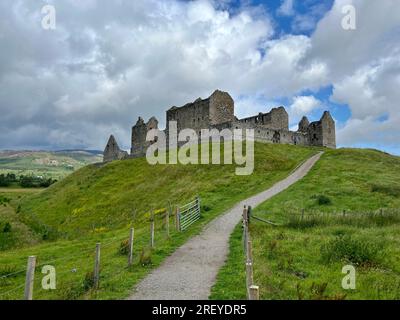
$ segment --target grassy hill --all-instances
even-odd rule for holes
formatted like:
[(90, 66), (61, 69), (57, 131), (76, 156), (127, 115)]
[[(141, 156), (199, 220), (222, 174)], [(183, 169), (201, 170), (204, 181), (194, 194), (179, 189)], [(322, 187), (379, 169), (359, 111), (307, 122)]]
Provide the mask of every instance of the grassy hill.
[(80, 168), (89, 164), (102, 161), (102, 154), (97, 151), (71, 150), (65, 150), (63, 151), (55, 151), (51, 152), (45, 151), (0, 151), (0, 174), (5, 173), (14, 173), (17, 175), (29, 175), (42, 176), (55, 179), (60, 179)]
[[(192, 235), (198, 233), (205, 224), (241, 200), (267, 188), (288, 175), (296, 166), (315, 153), (318, 149), (284, 145), (256, 144), (255, 153), (255, 170), (251, 176), (235, 176), (236, 165), (170, 165), (150, 166), (144, 158), (113, 162), (105, 165), (89, 165), (77, 171), (40, 193), (27, 196), (11, 195), (6, 207), (14, 209), (19, 222), (25, 225), (40, 243), (10, 250), (0, 253), (0, 275), (17, 272), (25, 268), (27, 256), (37, 255), (40, 265), (50, 263), (56, 265), (59, 282), (56, 291), (45, 291), (40, 288), (40, 268), (38, 268), (38, 282), (35, 286), (35, 298), (49, 299), (106, 298), (124, 298), (135, 283)], [(152, 209), (156, 210), (168, 207), (169, 202), (173, 205), (183, 204), (199, 194), (202, 200), (202, 218), (185, 232), (179, 233), (173, 229), (174, 222), (171, 216), (171, 234), (169, 238), (165, 234), (164, 218), (160, 216), (156, 220), (156, 247), (152, 250), (148, 249), (149, 237), (149, 227), (148, 214)], [(95, 242), (102, 242), (102, 275), (100, 291), (94, 292), (90, 290), (90, 273), (93, 268), (93, 257)], [(20, 297), (22, 291), (18, 291), (19, 286), (23, 285), (23, 271), (12, 278), (0, 283), (0, 299)], [(135, 259), (133, 267), (126, 269), (126, 256), (120, 253), (121, 242), (127, 238), (130, 226), (135, 226)], [(14, 292), (2, 296), (2, 293), (10, 289)]]
[[(276, 222), (281, 226), (275, 227), (253, 219), (250, 228), (254, 259), (254, 283), (260, 285), (261, 299), (400, 299), (400, 158), (372, 150), (349, 149), (327, 150), (321, 159), (306, 177), (288, 189), (253, 210), (253, 215)], [(245, 298), (245, 276), (241, 227), (238, 226), (231, 238), (231, 249), (229, 260), (219, 274), (217, 284), (213, 287), (212, 299), (232, 299)], [(342, 266), (350, 264), (356, 267), (356, 290), (344, 290), (341, 285), (343, 277)]]

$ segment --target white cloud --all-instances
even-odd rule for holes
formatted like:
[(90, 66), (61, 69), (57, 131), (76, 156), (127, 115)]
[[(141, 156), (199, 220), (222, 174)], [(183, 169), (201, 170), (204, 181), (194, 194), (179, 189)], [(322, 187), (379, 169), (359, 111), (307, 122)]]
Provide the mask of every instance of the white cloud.
[[(55, 3), (57, 12), (57, 30), (50, 32), (41, 29), (40, 20), (41, 2), (17, 0), (0, 1), (0, 112), (0, 147), (31, 146), (63, 147), (84, 146), (102, 149), (110, 133), (115, 133), (122, 147), (129, 147), (129, 130), (139, 115), (147, 118), (155, 114), (163, 127), (165, 111), (170, 106), (183, 104), (200, 96), (206, 97), (216, 88), (229, 91), (236, 98), (238, 115), (243, 116), (267, 110), (282, 98), (294, 99), (290, 107), (291, 121), (321, 107), (315, 96), (304, 96), (304, 90), (313, 92), (327, 85), (333, 85), (332, 101), (350, 105), (352, 116), (338, 135), (339, 144), (360, 141), (380, 142), (392, 144), (392, 137), (398, 137), (399, 130), (400, 44), (400, 7), (397, 0), (374, 1), (348, 0), (336, 0), (332, 8), (319, 22), (311, 37), (303, 35), (288, 35), (272, 39), (274, 33), (273, 22), (267, 12), (247, 4), (231, 12), (228, 0), (223, 2), (202, 0), (186, 2), (174, 0), (160, 1), (151, 0), (91, 1), (60, 0)], [(342, 6), (349, 3), (355, 4), (357, 15), (357, 31), (346, 31), (341, 28)], [(294, 30), (310, 30), (324, 10), (315, 7), (308, 17), (294, 13)], [(381, 130), (388, 135), (370, 134), (363, 140), (356, 132), (363, 126)], [(293, 2), (285, 1), (280, 8), (285, 12), (292, 15)], [(384, 115), (388, 117), (386, 121), (377, 121)]]
[(399, 148), (398, 143), (400, 139), (400, 90), (400, 57), (391, 57), (382, 60), (377, 63), (363, 67), (358, 70), (352, 75), (335, 85), (335, 89), (331, 98), (333, 102), (346, 103), (351, 107), (352, 116), (338, 136), (338, 140), (341, 144), (348, 145), (359, 143), (370, 144), (386, 145)]
[[(340, 79), (345, 75), (349, 75), (353, 73), (361, 67), (383, 57), (391, 56), (398, 53), (400, 42), (400, 6), (397, 0), (372, 1), (356, 0), (336, 0), (331, 10), (318, 23), (317, 28), (312, 36), (313, 50), (310, 58), (317, 57), (327, 63), (329, 66), (332, 81)], [(344, 16), (341, 9), (348, 4), (354, 5), (356, 12), (356, 30), (344, 30), (341, 23)]]
[(263, 113), (271, 111), (270, 109), (281, 104), (275, 101), (270, 101), (263, 96), (250, 95), (252, 96), (242, 96), (235, 98), (235, 114), (239, 119), (256, 115), (261, 112)]
[(293, 113), (301, 115), (307, 114), (311, 112), (320, 107), (321, 103), (321, 101), (317, 99), (313, 96), (295, 96), (293, 99), (293, 103), (291, 104), (290, 109)]
[[(125, 134), (120, 138), (120, 145), (129, 147), (129, 129), (139, 115), (145, 118), (156, 115), (163, 127), (165, 110), (172, 105), (181, 105), (200, 96), (206, 97), (217, 88), (228, 91), (234, 96), (254, 96), (279, 97), (294, 94), (307, 88), (317, 88), (327, 80), (327, 69), (317, 59), (305, 60), (311, 49), (310, 38), (303, 36), (289, 36), (276, 40), (270, 40), (274, 31), (268, 14), (263, 11), (247, 6), (232, 14), (210, 1), (205, 0), (185, 2), (170, 0), (164, 2), (139, 0), (135, 1), (106, 2), (93, 0), (84, 5), (76, 1), (60, 0), (55, 4), (58, 16), (57, 29), (54, 33), (42, 30), (38, 13), (42, 7), (38, 3), (19, 0), (1, 2), (0, 7), (1, 20), (6, 27), (2, 29), (2, 51), (0, 55), (0, 109), (7, 116), (0, 119), (0, 146), (12, 147), (20, 143), (12, 139), (15, 132), (25, 132), (25, 136), (41, 135), (32, 142), (46, 141), (49, 147), (61, 148), (81, 141), (91, 148), (102, 148), (109, 134), (117, 131)], [(20, 50), (20, 41), (24, 41), (25, 51)], [(40, 132), (33, 129), (40, 126)]]
[[(326, 64), (333, 87), (332, 102), (348, 105), (352, 116), (338, 132), (338, 144), (343, 145), (359, 144), (372, 145), (389, 145), (393, 147), (395, 137), (399, 142), (400, 130), (399, 116), (400, 112), (400, 95), (399, 91), (400, 81), (400, 7), (397, 1), (390, 0), (369, 2), (358, 0), (336, 0), (331, 11), (319, 22), (316, 30), (312, 37), (312, 51), (309, 58), (317, 57)], [(341, 10), (343, 6), (348, 4), (353, 4), (356, 10), (357, 25), (355, 30), (351, 31), (345, 30), (341, 27), (341, 20), (344, 16)]]
[(321, 105), (321, 101), (316, 98), (313, 96), (295, 96), (291, 105), (290, 106), (288, 111), (289, 115), (290, 123), (298, 123), (301, 118), (306, 115), (310, 115), (313, 111), (320, 109)]
[(294, 0), (283, 0), (281, 5), (278, 9), (277, 13), (284, 16), (291, 16), (295, 14), (294, 5)]

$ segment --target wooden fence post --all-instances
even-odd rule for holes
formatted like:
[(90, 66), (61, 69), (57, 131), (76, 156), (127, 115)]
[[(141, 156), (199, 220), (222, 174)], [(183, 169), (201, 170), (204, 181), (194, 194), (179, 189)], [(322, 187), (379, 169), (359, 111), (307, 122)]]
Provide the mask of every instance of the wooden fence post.
[(244, 206), (243, 213), (243, 247), (244, 252), (246, 257), (247, 257), (247, 251), (246, 253), (247, 247), (247, 213), (247, 208), (248, 207)]
[(302, 209), (301, 219), (303, 222), (304, 217), (304, 213), (305, 211), (306, 210)]
[(174, 217), (175, 219), (175, 229), (178, 231), (179, 228), (178, 227), (178, 206), (176, 206), (175, 211)]
[(243, 214), (242, 215), (243, 221), (245, 221), (247, 216), (247, 208), (245, 205), (243, 209)]
[(25, 285), (25, 290), (24, 294), (25, 300), (32, 300), (33, 298), (34, 277), (34, 276), (36, 264), (36, 256), (29, 256), (27, 266), (26, 278)]
[(251, 218), (252, 208), (251, 206), (248, 206), (247, 211), (247, 223), (249, 226)]
[(247, 250), (246, 263), (246, 281), (247, 295), (249, 299), (250, 297), (250, 288), (253, 284), (253, 267), (252, 263), (253, 263), (252, 259), (252, 255), (251, 242), (249, 239), (247, 242), (247, 247), (246, 252)]
[(201, 211), (201, 207), (200, 198), (198, 195), (196, 198), (197, 202), (197, 207), (200, 214)]
[(179, 207), (177, 207), (176, 214), (176, 227), (177, 231), (181, 232), (179, 231), (181, 231), (180, 224), (180, 211)]
[(155, 219), (151, 220), (150, 225), (150, 245), (153, 249), (154, 247), (154, 220)]
[(97, 242), (96, 246), (95, 257), (94, 276), (94, 288), (97, 290), (99, 288), (100, 270), (100, 248), (101, 244)]
[(166, 226), (166, 233), (168, 239), (170, 235), (169, 229), (169, 225), (170, 213), (171, 207), (169, 204), (169, 208), (166, 211), (166, 222), (165, 220)]
[(128, 268), (129, 267), (132, 265), (133, 261), (133, 251), (134, 233), (134, 228), (132, 228), (130, 229), (129, 246), (128, 264)]
[(247, 261), (246, 264), (246, 286), (247, 296), (249, 299), (250, 295), (250, 286), (252, 285), (253, 281), (252, 263), (251, 261)]
[(346, 210), (343, 210), (343, 217), (347, 216), (346, 215)]
[(249, 289), (249, 300), (259, 300), (259, 287), (254, 285), (251, 285)]
[(251, 262), (253, 261), (252, 250), (252, 244), (251, 240), (248, 240), (247, 242), (247, 246), (246, 250), (247, 254), (246, 257), (246, 261), (251, 261)]

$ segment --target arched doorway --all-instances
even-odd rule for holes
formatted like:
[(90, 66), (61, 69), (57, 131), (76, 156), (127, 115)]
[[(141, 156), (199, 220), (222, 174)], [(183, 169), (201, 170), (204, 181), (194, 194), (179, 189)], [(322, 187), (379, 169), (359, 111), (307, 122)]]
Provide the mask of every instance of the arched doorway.
[(279, 131), (275, 131), (273, 137), (273, 143), (280, 143), (280, 135)]

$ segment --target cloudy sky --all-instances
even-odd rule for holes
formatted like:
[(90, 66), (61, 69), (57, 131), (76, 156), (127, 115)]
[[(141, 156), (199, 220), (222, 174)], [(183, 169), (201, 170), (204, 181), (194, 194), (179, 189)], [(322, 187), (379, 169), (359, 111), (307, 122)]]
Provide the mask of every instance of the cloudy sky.
[[(0, 5), (0, 149), (54, 149), (77, 148), (103, 149), (110, 133), (114, 134), (122, 147), (129, 149), (130, 129), (140, 115), (146, 119), (155, 114), (163, 128), (166, 108), (209, 96), (217, 88), (231, 93), (236, 102), (236, 116), (241, 117), (267, 111), (278, 104), (288, 107), (291, 125), (293, 129), (304, 113), (312, 120), (318, 120), (324, 110), (330, 110), (337, 123), (338, 146), (372, 147), (400, 155), (400, 0), (283, 0), (189, 1), (167, 0), (163, 1), (143, 0), (59, 0), (55, 1), (1, 0)], [(343, 7), (351, 3), (356, 10), (356, 30), (346, 30), (342, 27)], [(56, 8), (56, 29), (44, 29), (41, 22), (47, 15), (41, 10), (48, 3)]]

